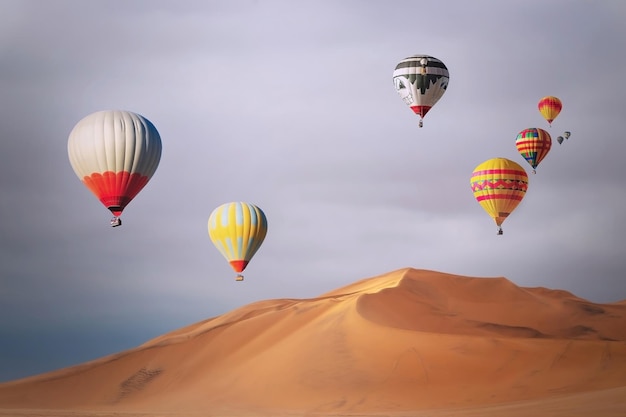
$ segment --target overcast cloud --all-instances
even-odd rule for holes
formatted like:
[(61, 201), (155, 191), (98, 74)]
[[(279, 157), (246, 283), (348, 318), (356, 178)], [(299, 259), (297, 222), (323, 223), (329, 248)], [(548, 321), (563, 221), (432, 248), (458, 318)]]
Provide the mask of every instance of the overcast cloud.
[[(503, 276), (521, 286), (560, 288), (597, 303), (626, 299), (626, 242), (623, 120), (626, 107), (626, 26), (626, 2), (615, 1), (441, 1), (425, 6), (425, 2), (224, 0), (220, 1), (70, 1), (0, 0), (0, 215), (0, 382), (76, 364), (139, 345), (155, 336), (264, 298), (310, 298), (361, 279), (409, 266), (472, 276)], [(164, 146), (160, 166), (149, 184), (125, 210), (123, 227), (111, 229), (108, 212), (77, 179), (67, 157), (67, 138), (74, 125), (87, 114), (104, 109), (129, 109), (150, 119), (160, 132)], [(266, 212), (269, 224), (268, 238), (246, 270), (246, 282), (234, 282), (234, 273), (209, 240), (206, 225), (210, 212), (221, 203), (241, 200), (257, 204)], [(504, 236), (496, 236), (496, 226), (474, 199), (468, 182), (475, 165), (499, 155), (517, 161), (529, 171), (531, 186), (523, 202), (504, 224)], [(395, 93), (390, 77), (397, 62), (412, 54), (429, 54), (442, 60), (451, 72), (448, 91), (417, 128), (418, 119)], [(547, 129), (554, 139), (568, 129), (573, 135), (560, 146), (556, 143), (535, 174), (514, 148), (516, 133), (529, 126)], [(565, 107), (550, 129), (537, 110), (537, 100), (546, 95), (560, 96)]]

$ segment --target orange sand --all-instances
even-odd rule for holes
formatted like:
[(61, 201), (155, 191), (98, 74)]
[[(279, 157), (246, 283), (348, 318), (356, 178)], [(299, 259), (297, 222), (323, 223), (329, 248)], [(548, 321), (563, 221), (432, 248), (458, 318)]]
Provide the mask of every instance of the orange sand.
[(534, 416), (626, 416), (626, 303), (595, 304), (564, 291), (541, 288), (520, 288), (504, 278), (473, 278), (415, 269), (404, 269), (349, 285), (315, 298), (260, 301), (167, 334), (132, 349), (88, 363), (0, 385), (0, 416), (117, 416), (331, 416)]

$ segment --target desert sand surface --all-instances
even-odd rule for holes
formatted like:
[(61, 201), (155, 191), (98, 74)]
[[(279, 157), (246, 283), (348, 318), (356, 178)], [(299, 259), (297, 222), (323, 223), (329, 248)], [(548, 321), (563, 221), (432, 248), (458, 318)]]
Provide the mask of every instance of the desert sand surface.
[(598, 305), (561, 290), (519, 287), (504, 278), (469, 277), (408, 268), (362, 280), (311, 299), (276, 299), (256, 302), (155, 338), (135, 348), (72, 367), (0, 384), (0, 416), (180, 417), (185, 416), (391, 416), (465, 417), (570, 416), (626, 416), (626, 301)]

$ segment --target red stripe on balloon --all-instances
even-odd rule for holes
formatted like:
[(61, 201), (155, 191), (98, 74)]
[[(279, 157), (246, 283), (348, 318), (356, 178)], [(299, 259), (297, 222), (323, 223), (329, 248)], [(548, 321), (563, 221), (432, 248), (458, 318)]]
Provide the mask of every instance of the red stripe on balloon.
[(132, 174), (126, 171), (114, 173), (111, 170), (103, 173), (94, 173), (83, 178), (83, 182), (102, 203), (104, 206), (110, 209), (115, 216), (119, 216), (130, 201), (142, 190), (149, 180), (147, 176), (137, 173)]
[(476, 200), (478, 201), (491, 200), (503, 199), (508, 200), (516, 200), (521, 201), (523, 196), (523, 194), (494, 194), (490, 195), (484, 195), (476, 196)]
[(248, 263), (248, 261), (244, 260), (233, 260), (229, 262), (231, 266), (234, 270), (235, 272), (240, 273), (245, 269)]
[(422, 116), (420, 117), (424, 117), (427, 113), (432, 107), (433, 106), (423, 106), (420, 105), (416, 106), (411, 106), (411, 108), (414, 112), (416, 114)]
[(473, 177), (482, 175), (493, 174), (509, 174), (516, 175), (524, 177), (527, 177), (525, 171), (521, 171), (516, 169), (489, 169), (487, 170), (475, 171), (472, 176)]

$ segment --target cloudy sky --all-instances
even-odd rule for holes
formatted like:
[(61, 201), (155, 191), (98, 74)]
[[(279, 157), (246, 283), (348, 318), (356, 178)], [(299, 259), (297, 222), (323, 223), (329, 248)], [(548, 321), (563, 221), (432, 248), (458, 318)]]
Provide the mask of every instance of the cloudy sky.
[[(409, 266), (471, 276), (504, 276), (518, 285), (565, 289), (597, 303), (626, 299), (626, 190), (624, 129), (626, 46), (626, 2), (610, 1), (545, 0), (404, 2), (342, 0), (106, 1), (70, 1), (0, 0), (0, 281), (0, 382), (65, 367), (131, 348), (161, 334), (259, 300), (274, 298), (310, 298), (361, 279)], [(67, 138), (74, 125), (87, 114), (104, 109), (124, 109), (140, 113), (153, 122), (163, 138), (161, 165), (148, 185), (125, 211), (123, 228), (109, 227), (110, 214), (74, 175), (67, 156)], [(241, 200), (259, 205), (268, 216), (269, 234), (240, 282), (208, 238), (206, 222), (211, 211), (222, 203)], [(496, 226), (474, 199), (468, 183), (472, 171), (481, 161), (502, 156), (524, 165), (531, 179), (525, 200), (504, 224), (504, 236), (496, 236)], [(428, 54), (443, 60), (450, 72), (449, 89), (418, 129), (418, 119), (396, 94), (390, 77), (397, 62), (412, 54)], [(554, 146), (535, 174), (514, 148), (518, 131), (541, 126), (555, 137), (569, 129), (570, 139)], [(550, 129), (536, 108), (537, 101), (548, 94), (560, 97), (565, 107)]]

